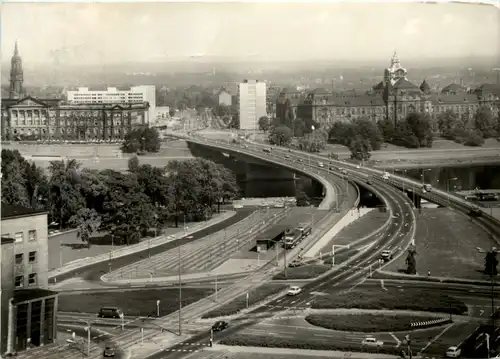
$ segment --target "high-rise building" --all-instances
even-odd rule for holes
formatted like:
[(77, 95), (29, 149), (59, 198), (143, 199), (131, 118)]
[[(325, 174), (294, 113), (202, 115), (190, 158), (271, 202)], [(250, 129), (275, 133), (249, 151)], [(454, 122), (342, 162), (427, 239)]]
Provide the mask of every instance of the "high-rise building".
[(247, 130), (258, 130), (258, 119), (267, 115), (266, 108), (266, 84), (257, 80), (244, 80), (244, 82), (239, 84), (239, 107), (240, 129)]
[(1, 239), (1, 270), (2, 289), (1, 298), (1, 325), (2, 353), (11, 353), (21, 351), (33, 346), (39, 346), (51, 343), (56, 339), (57, 292), (48, 289), (48, 235), (47, 212), (2, 203), (1, 210), (1, 226), (2, 230)]
[(141, 85), (139, 86), (133, 86), (128, 90), (119, 90), (115, 87), (108, 87), (107, 90), (92, 90), (86, 87), (81, 87), (76, 91), (67, 91), (67, 99), (69, 103), (74, 104), (134, 104), (148, 102), (149, 104), (148, 118), (146, 120), (146, 124), (155, 119), (156, 115), (156, 93), (154, 85)]
[(17, 40), (15, 44), (14, 54), (11, 59), (10, 85), (9, 90), (9, 98), (19, 98), (24, 96), (23, 81), (24, 80), (23, 73), (22, 60), (19, 54)]

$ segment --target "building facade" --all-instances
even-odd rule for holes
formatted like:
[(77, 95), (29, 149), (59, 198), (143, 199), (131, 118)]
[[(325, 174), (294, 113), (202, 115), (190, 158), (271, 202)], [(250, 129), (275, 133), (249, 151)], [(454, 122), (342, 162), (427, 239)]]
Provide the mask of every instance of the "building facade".
[(228, 92), (226, 90), (222, 89), (218, 94), (218, 104), (220, 105), (229, 106), (227, 107), (232, 106), (232, 95)]
[[(15, 288), (10, 298), (1, 298), (9, 301), (7, 318), (2, 317), (7, 323), (2, 322), (2, 327), (8, 327), (4, 352), (11, 353), (21, 351), (33, 346), (42, 346), (53, 342), (56, 338), (57, 293), (48, 289), (48, 229), (46, 212), (2, 203), (1, 212), (1, 220), (2, 238), (10, 239), (13, 247), (8, 248), (12, 256), (4, 273), (4, 265), (2, 257), (2, 289), (5, 282), (10, 282), (9, 288)], [(2, 301), (2, 311), (6, 310)]]
[(258, 130), (258, 121), (260, 117), (267, 115), (266, 106), (266, 84), (257, 80), (244, 80), (244, 82), (239, 84), (239, 105), (240, 125), (240, 129), (245, 130)]
[(0, 276), (1, 274), (0, 293), (0, 355), (6, 352), (8, 347), (9, 319), (9, 308), (11, 300), (14, 296), (15, 284), (14, 277), (15, 279), (15, 273), (14, 268), (15, 264), (14, 239), (5, 237), (2, 236), (0, 248)]
[(370, 119), (377, 122), (386, 118), (396, 123), (405, 118), (409, 113), (416, 112), (428, 113), (431, 117), (433, 128), (437, 130), (437, 119), (440, 114), (448, 110), (452, 110), (465, 122), (471, 123), (479, 106), (486, 106), (490, 108), (494, 116), (498, 116), (500, 105), (500, 85), (482, 85), (474, 93), (462, 84), (452, 84), (444, 88), (439, 94), (432, 93), (425, 79), (419, 87), (407, 79), (407, 70), (402, 66), (398, 57), (395, 53), (391, 60), (391, 65), (384, 70), (382, 81), (376, 85), (367, 93), (359, 93), (354, 92), (334, 93), (323, 88), (316, 89), (303, 96), (299, 91), (287, 88), (281, 91), (276, 104), (276, 111), (281, 123), (285, 123), (292, 116), (312, 120), (327, 128), (335, 122), (342, 121), (350, 121), (361, 118)]
[(146, 102), (149, 104), (148, 116), (146, 119), (146, 123), (148, 123), (156, 118), (156, 90), (154, 85), (141, 85), (139, 86), (133, 86), (127, 90), (119, 90), (115, 87), (108, 87), (107, 90), (91, 90), (86, 87), (81, 87), (74, 91), (67, 91), (67, 101), (71, 104), (86, 104), (90, 105), (103, 104), (140, 104)]
[(60, 142), (65, 141), (82, 141), (89, 142), (118, 141), (123, 140), (126, 134), (136, 128), (147, 126), (148, 109), (148, 103), (120, 104), (63, 104), (61, 100), (46, 100), (28, 97), (21, 99), (2, 99), (1, 130), (1, 140), (35, 140)]

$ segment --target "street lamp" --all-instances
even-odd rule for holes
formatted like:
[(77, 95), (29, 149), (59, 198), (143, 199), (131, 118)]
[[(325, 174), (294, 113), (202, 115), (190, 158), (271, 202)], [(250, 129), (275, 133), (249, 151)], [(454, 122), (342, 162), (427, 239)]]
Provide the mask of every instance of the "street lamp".
[(450, 182), (453, 181), (458, 180), (458, 178), (456, 177), (452, 177), (454, 178), (449, 178), (447, 181), (447, 186), (446, 188), (447, 194), (448, 206), (450, 202)]

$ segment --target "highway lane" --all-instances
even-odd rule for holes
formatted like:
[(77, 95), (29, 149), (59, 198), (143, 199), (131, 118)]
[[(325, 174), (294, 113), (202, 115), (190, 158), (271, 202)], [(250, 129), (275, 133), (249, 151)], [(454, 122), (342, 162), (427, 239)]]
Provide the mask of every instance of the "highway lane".
[(121, 268), (143, 259), (148, 258), (150, 252), (151, 256), (162, 253), (178, 246), (192, 242), (224, 229), (246, 218), (254, 210), (250, 208), (244, 208), (237, 211), (235, 215), (228, 219), (209, 227), (196, 232), (189, 236), (189, 238), (180, 238), (164, 244), (119, 258), (114, 258), (109, 261), (94, 264), (55, 276), (58, 283), (65, 280), (76, 277), (80, 277), (87, 281), (100, 281), (100, 277), (104, 274), (109, 272), (110, 262), (112, 270)]

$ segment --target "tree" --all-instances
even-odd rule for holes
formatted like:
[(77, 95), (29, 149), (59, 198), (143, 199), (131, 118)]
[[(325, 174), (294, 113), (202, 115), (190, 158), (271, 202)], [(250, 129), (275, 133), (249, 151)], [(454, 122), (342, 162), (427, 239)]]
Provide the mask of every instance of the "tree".
[(407, 268), (406, 273), (409, 274), (417, 274), (416, 265), (416, 251), (415, 246), (411, 245), (408, 250), (408, 254), (406, 260)]
[(395, 129), (395, 136), (392, 142), (393, 144), (409, 148), (417, 148), (420, 146), (419, 139), (415, 135), (412, 130), (409, 124), (405, 121), (399, 121)]
[(239, 113), (236, 113), (231, 116), (231, 121), (229, 125), (230, 128), (239, 129), (240, 127), (240, 118)]
[(231, 109), (230, 107), (223, 104), (222, 104), (215, 106), (215, 113), (217, 117), (222, 118), (226, 116), (231, 116)]
[(122, 145), (121, 150), (125, 153), (131, 153), (146, 152), (155, 153), (159, 151), (161, 145), (158, 131), (154, 128), (147, 128), (142, 129), (136, 129), (126, 134), (124, 143)]
[(483, 138), (488, 138), (496, 136), (494, 125), (493, 115), (491, 109), (486, 106), (482, 106), (478, 108), (478, 109), (474, 117), (474, 124), (476, 129), (481, 133)]
[(270, 135), (269, 136), (269, 141), (271, 145), (285, 146), (289, 144), (291, 142), (292, 138), (292, 131), (289, 127), (282, 125), (280, 125), (272, 130)]
[(91, 244), (90, 238), (98, 231), (101, 225), (101, 218), (97, 212), (93, 209), (85, 208), (81, 208), (69, 220), (69, 224), (74, 227), (78, 229), (77, 235), (83, 242), (87, 243), (88, 248), (90, 248)]
[(305, 192), (301, 189), (297, 189), (295, 197), (296, 199), (296, 206), (300, 207), (305, 206), (309, 206), (310, 204), (310, 199)]
[(446, 111), (438, 115), (438, 126), (442, 136), (448, 139), (454, 139), (454, 136), (453, 136), (455, 128), (459, 127), (460, 125), (457, 114), (450, 110), (446, 110)]
[(493, 251), (488, 251), (485, 256), (485, 262), (484, 273), (491, 276), (496, 276), (498, 273), (497, 267), (498, 265), (497, 252), (492, 250)]
[(132, 156), (128, 161), (128, 168), (129, 172), (137, 172), (139, 168), (139, 160), (137, 156)]
[(265, 132), (266, 132), (269, 130), (270, 126), (270, 122), (268, 117), (266, 116), (262, 116), (261, 118), (260, 116), (258, 123), (260, 131), (261, 130)]
[(359, 119), (354, 122), (355, 127), (357, 135), (363, 139), (369, 141), (371, 150), (380, 150), (381, 146), (384, 141), (384, 139), (380, 130), (376, 123), (368, 119)]
[(390, 143), (393, 141), (396, 136), (396, 132), (395, 128), (394, 123), (391, 119), (386, 118), (378, 122), (378, 126), (385, 142), (389, 142)]
[(325, 137), (322, 133), (318, 133), (314, 132), (315, 133), (310, 133), (305, 135), (304, 137), (299, 140), (299, 148), (304, 151), (311, 152), (319, 152), (325, 148), (326, 146), (326, 141)]
[(172, 108), (169, 108), (169, 113), (170, 117), (173, 117), (176, 113), (176, 109), (174, 107), (170, 107)]
[(407, 116), (405, 120), (414, 136), (417, 138), (419, 147), (432, 147), (433, 138), (431, 124), (431, 120), (429, 115), (425, 113), (412, 112)]
[(364, 138), (360, 135), (356, 135), (349, 145), (349, 149), (351, 152), (351, 158), (357, 160), (362, 161), (367, 161), (370, 157), (370, 153), (372, 149), (370, 141), (368, 139)]
[(18, 160), (14, 160), (6, 164), (2, 163), (2, 183), (1, 190), (3, 203), (18, 205), (29, 208), (31, 203), (28, 192), (26, 189), (26, 183), (23, 177), (22, 165)]

